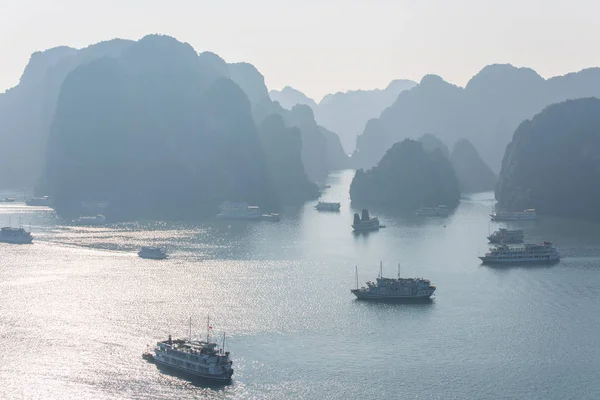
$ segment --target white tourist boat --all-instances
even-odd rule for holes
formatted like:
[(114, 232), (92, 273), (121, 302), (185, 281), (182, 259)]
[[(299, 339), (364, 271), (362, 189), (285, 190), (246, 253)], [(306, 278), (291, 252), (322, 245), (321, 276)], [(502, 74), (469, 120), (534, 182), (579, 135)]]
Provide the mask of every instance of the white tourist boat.
[(320, 201), (315, 205), (315, 209), (319, 211), (329, 211), (336, 212), (340, 210), (341, 204), (342, 203), (336, 202), (328, 202)]
[(416, 212), (416, 215), (421, 216), (447, 216), (450, 214), (450, 210), (447, 206), (443, 205), (439, 205), (435, 207), (423, 207), (419, 208)]
[(210, 333), (212, 328), (207, 320), (207, 333), (206, 340), (192, 340), (192, 325), (190, 317), (190, 334), (189, 339), (172, 339), (170, 334), (167, 340), (163, 341), (159, 341), (154, 349), (154, 354), (147, 351), (141, 356), (146, 360), (155, 362), (157, 365), (170, 368), (187, 374), (196, 377), (208, 380), (225, 383), (229, 382), (234, 372), (232, 366), (233, 362), (230, 358), (230, 353), (225, 350), (225, 333), (223, 336), (223, 343), (220, 349), (216, 343), (210, 341)]
[(243, 202), (238, 203), (232, 202), (223, 202), (219, 207), (221, 212), (216, 216), (221, 219), (240, 220), (260, 220), (262, 217), (261, 209), (257, 206), (252, 206), (247, 203)]
[(40, 197), (34, 197), (27, 201), (26, 200), (26, 205), (31, 206), (41, 206), (48, 207), (52, 206), (52, 201), (50, 197), (48, 196), (44, 196)]
[(499, 211), (495, 211), (490, 214), (491, 219), (494, 221), (508, 221), (531, 220), (535, 220), (537, 217), (535, 209), (529, 209), (517, 212)]
[(10, 227), (2, 227), (0, 230), (0, 242), (6, 243), (17, 244), (28, 244), (32, 243), (33, 239), (31, 233), (22, 228)]
[(150, 259), (161, 260), (168, 258), (168, 256), (165, 251), (157, 247), (153, 247), (143, 246), (139, 252), (138, 251), (138, 256), (142, 258)]
[(540, 244), (525, 244), (517, 246), (509, 246), (504, 244), (495, 246), (487, 253), (483, 256), (479, 257), (484, 264), (511, 264), (550, 263), (556, 262), (560, 260), (560, 256), (558, 251), (551, 242), (546, 241)]
[(514, 229), (500, 228), (489, 236), (488, 235), (488, 239), (490, 243), (510, 244), (517, 243), (522, 243), (524, 240), (524, 231), (521, 229)]
[(75, 222), (81, 225), (104, 225), (106, 222), (106, 218), (101, 214), (99, 214), (95, 216), (82, 216), (78, 218)]

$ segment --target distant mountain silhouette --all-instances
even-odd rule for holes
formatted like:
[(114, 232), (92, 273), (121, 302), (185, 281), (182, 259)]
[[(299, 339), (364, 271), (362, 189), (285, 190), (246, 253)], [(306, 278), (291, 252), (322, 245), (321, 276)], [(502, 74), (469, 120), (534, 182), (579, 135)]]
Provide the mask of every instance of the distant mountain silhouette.
[(264, 77), (254, 69), (256, 72), (247, 71), (243, 73), (239, 72), (232, 77), (240, 86), (253, 93), (250, 97), (253, 101), (253, 112), (255, 120), (259, 125), (267, 118), (274, 114), (281, 116), (287, 127), (295, 127), (301, 130), (302, 142), (302, 158), (307, 176), (314, 182), (324, 182), (329, 172), (349, 167), (349, 157), (343, 150), (339, 139), (336, 134), (317, 125), (312, 108), (302, 104), (297, 104), (289, 110), (285, 109), (277, 102), (271, 100), (264, 82)]
[(272, 114), (259, 125), (259, 132), (265, 151), (269, 169), (277, 196), (283, 202), (287, 204), (318, 197), (319, 190), (316, 184), (310, 182), (305, 172), (301, 156), (302, 142), (302, 135), (299, 129), (294, 127), (290, 128), (286, 127), (283, 118), (277, 114)]
[(446, 205), (450, 207), (456, 206), (460, 198), (458, 180), (448, 159), (437, 149), (432, 152), (426, 152), (420, 142), (410, 139), (406, 139), (393, 145), (386, 153), (377, 166), (365, 172), (362, 168), (357, 170), (350, 188), (351, 201), (360, 205), (379, 205), (411, 210), (423, 206), (429, 206)]
[(598, 209), (600, 202), (600, 188), (597, 184), (600, 180), (600, 101), (594, 97), (567, 101), (549, 106), (530, 120), (523, 121), (516, 130), (504, 156), (502, 168), (496, 188), (496, 196), (499, 208), (511, 210), (521, 210), (534, 207), (540, 213), (595, 220), (600, 220)]
[(317, 123), (322, 126), (338, 134), (344, 149), (348, 153), (352, 152), (356, 145), (356, 138), (363, 130), (368, 120), (379, 116), (383, 110), (393, 104), (400, 92), (414, 87), (416, 82), (408, 80), (394, 80), (384, 89), (362, 90), (339, 92), (325, 96), (318, 104), (301, 92), (288, 86), (280, 91), (273, 90), (269, 92), (271, 99), (280, 103), (284, 108), (289, 109), (298, 104), (308, 105), (313, 109)]
[(448, 148), (444, 142), (440, 140), (437, 136), (427, 133), (418, 138), (418, 140), (422, 145), (423, 149), (427, 152), (433, 152), (434, 150), (439, 149), (445, 157), (449, 159), (450, 155)]
[(456, 143), (449, 157), (451, 163), (454, 169), (459, 182), (459, 186), (462, 193), (473, 193), (493, 190), (497, 177), (488, 165), (482, 160), (474, 146), (467, 139), (459, 139)]
[(438, 76), (426, 75), (417, 86), (400, 94), (394, 104), (382, 112), (377, 121), (368, 123), (363, 133), (357, 139), (357, 148), (353, 155), (353, 161), (357, 166), (368, 167), (376, 164), (388, 148), (398, 141), (408, 137), (418, 137), (426, 133), (432, 133), (450, 145), (463, 137), (475, 145), (482, 157), (493, 169), (498, 170), (506, 147), (514, 130), (521, 121), (534, 115), (550, 104), (572, 98), (600, 96), (600, 69), (594, 68), (546, 80), (529, 68), (518, 68), (508, 65), (488, 65), (469, 81), (464, 89), (446, 82)]
[(269, 91), (269, 95), (272, 101), (276, 101), (284, 108), (290, 110), (296, 105), (307, 105), (311, 107), (313, 111), (317, 109), (317, 103), (312, 99), (308, 97), (301, 92), (289, 86), (285, 86), (281, 91), (273, 90)]
[(46, 145), (50, 123), (53, 117), (61, 85), (67, 75), (78, 66), (99, 58), (119, 56), (132, 42), (118, 39), (95, 44), (80, 50), (67, 47), (59, 47), (40, 52), (33, 53), (17, 86), (0, 95), (0, 187), (31, 187), (40, 176), (42, 168), (45, 163)]
[(62, 86), (48, 143), (48, 159), (45, 183), (53, 197), (56, 210), (63, 215), (77, 215), (82, 201), (104, 200), (110, 203), (109, 214), (115, 218), (161, 217), (182, 218), (214, 214), (219, 203), (224, 200), (247, 201), (272, 210), (282, 202), (302, 201), (317, 195), (315, 186), (308, 181), (302, 170), (300, 138), (297, 131), (291, 130), (275, 119), (267, 121), (257, 131), (249, 98), (261, 97), (260, 85), (247, 85), (244, 90), (229, 78), (252, 75), (252, 68), (239, 64), (229, 65), (212, 53), (197, 54), (191, 46), (167, 36), (151, 35), (131, 44), (119, 57), (97, 59), (74, 69), (66, 78)]

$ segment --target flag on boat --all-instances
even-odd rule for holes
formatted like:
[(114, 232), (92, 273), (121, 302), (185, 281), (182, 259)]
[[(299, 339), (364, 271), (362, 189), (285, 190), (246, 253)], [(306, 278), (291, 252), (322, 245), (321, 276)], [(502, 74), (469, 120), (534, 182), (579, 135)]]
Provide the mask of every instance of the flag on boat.
[(208, 329), (212, 329), (212, 326), (209, 326)]

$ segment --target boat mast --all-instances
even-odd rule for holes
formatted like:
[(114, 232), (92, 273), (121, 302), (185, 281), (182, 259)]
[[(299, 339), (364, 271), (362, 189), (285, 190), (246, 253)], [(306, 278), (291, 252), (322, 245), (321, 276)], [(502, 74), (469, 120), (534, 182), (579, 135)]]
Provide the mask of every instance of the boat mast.
[(207, 316), (207, 337), (206, 342), (209, 343), (210, 326), (210, 317), (208, 313)]
[(357, 265), (355, 265), (355, 270), (356, 286), (357, 291), (358, 289), (358, 274)]
[(190, 316), (189, 323), (189, 340), (191, 343), (192, 339), (192, 316)]
[(224, 354), (225, 350), (225, 331), (223, 334), (223, 338), (222, 351)]
[(400, 263), (398, 263), (398, 276), (397, 276), (399, 280), (400, 278)]
[(379, 278), (382, 278), (382, 261), (380, 261), (380, 265)]

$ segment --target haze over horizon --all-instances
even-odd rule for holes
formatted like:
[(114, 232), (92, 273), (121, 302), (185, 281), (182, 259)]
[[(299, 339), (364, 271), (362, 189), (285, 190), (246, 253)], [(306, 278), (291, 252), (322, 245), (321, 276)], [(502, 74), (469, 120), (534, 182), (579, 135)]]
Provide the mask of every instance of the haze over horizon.
[(16, 85), (32, 52), (63, 45), (79, 48), (112, 38), (137, 39), (151, 33), (166, 34), (189, 43), (198, 51), (213, 51), (229, 62), (245, 61), (254, 64), (264, 76), (270, 90), (292, 86), (318, 101), (326, 94), (349, 90), (383, 88), (393, 79), (410, 79), (418, 81), (426, 74), (436, 74), (461, 87), (484, 66), (495, 63), (506, 63), (533, 68), (545, 78), (600, 65), (600, 54), (589, 50), (600, 45), (600, 25), (594, 23), (594, 17), (600, 10), (600, 5), (590, 0), (562, 1), (527, 1), (508, 0), (499, 4), (485, 4), (472, 0), (458, 0), (449, 5), (442, 1), (422, 2), (407, 0), (392, 3), (382, 0), (364, 3), (335, 0), (326, 3), (308, 0), (299, 5), (282, 4), (274, 0), (263, 0), (251, 4), (238, 0), (229, 0), (218, 2), (173, 0), (168, 6), (158, 0), (96, 1), (83, 3), (75, 0), (61, 0), (59, 4), (50, 4), (41, 0), (5, 0), (0, 8), (0, 52), (3, 61), (0, 71), (0, 93)]

